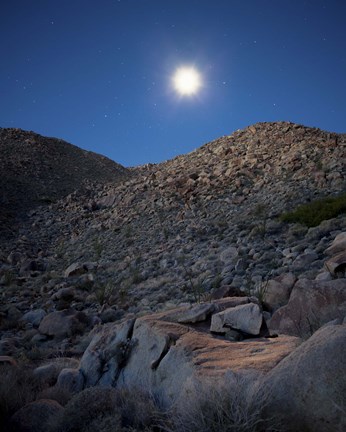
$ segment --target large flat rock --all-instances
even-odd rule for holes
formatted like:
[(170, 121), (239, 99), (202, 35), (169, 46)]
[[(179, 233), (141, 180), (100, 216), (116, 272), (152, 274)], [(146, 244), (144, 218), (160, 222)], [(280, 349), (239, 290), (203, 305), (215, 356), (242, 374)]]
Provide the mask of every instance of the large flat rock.
[(134, 387), (140, 386), (160, 394), (167, 405), (171, 404), (184, 393), (191, 391), (191, 386), (196, 387), (198, 382), (212, 378), (221, 378), (228, 371), (239, 372), (250, 369), (262, 373), (268, 372), (296, 348), (301, 339), (290, 336), (284, 336), (272, 339), (266, 339), (262, 338), (245, 340), (241, 342), (231, 342), (219, 336), (213, 336), (208, 330), (202, 331), (192, 326), (167, 321), (164, 314), (158, 314), (139, 318), (133, 323), (126, 322), (120, 325), (109, 325), (96, 335), (86, 351), (80, 363), (80, 367), (88, 385), (94, 385)]

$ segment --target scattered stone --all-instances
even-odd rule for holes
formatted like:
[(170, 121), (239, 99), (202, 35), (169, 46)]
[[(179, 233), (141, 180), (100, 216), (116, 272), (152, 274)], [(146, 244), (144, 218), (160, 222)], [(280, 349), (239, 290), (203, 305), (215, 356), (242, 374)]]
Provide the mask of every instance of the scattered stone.
[(2, 365), (6, 365), (17, 366), (17, 362), (16, 361), (13, 357), (9, 356), (0, 355), (0, 368), (1, 366)]
[(221, 299), (227, 297), (244, 296), (244, 293), (238, 288), (233, 287), (229, 285), (224, 285), (212, 291), (211, 295), (211, 299), (214, 300)]
[(45, 316), (41, 322), (39, 328), (39, 332), (44, 335), (56, 338), (61, 339), (65, 337), (70, 337), (76, 334), (81, 333), (85, 330), (88, 324), (86, 315), (84, 313), (75, 311), (74, 309), (68, 309), (68, 310), (53, 312)]
[(226, 333), (230, 328), (233, 329), (238, 330), (251, 335), (259, 335), (263, 319), (261, 311), (258, 305), (251, 303), (242, 305), (226, 309), (225, 311), (215, 314), (212, 317), (210, 329), (211, 332), (220, 333)]
[(55, 360), (48, 363), (35, 368), (33, 372), (35, 376), (41, 383), (45, 385), (52, 386), (56, 384), (59, 375), (62, 370), (66, 368), (78, 368), (79, 364), (78, 360), (72, 358), (68, 358), (60, 357)]
[(177, 320), (178, 323), (186, 324), (189, 323), (194, 323), (204, 321), (214, 312), (215, 308), (214, 304), (210, 303), (211, 304), (199, 304), (190, 308), (190, 309), (180, 314)]
[(337, 235), (334, 239), (330, 247), (328, 247), (325, 251), (326, 254), (332, 256), (337, 254), (346, 250), (346, 232), (342, 232)]
[(21, 321), (32, 324), (33, 328), (38, 328), (42, 320), (47, 314), (43, 309), (35, 309), (37, 310), (33, 310), (26, 313), (21, 317)]
[(86, 265), (81, 263), (73, 263), (65, 270), (64, 275), (67, 279), (69, 277), (81, 275), (88, 272), (88, 269)]
[(47, 263), (42, 260), (30, 260), (30, 259), (23, 262), (20, 268), (19, 274), (22, 276), (29, 272), (42, 272), (46, 270), (47, 268)]
[(346, 275), (346, 250), (340, 252), (325, 262), (325, 266), (328, 271), (332, 275), (336, 277), (345, 277)]
[(317, 260), (318, 260), (318, 254), (314, 252), (308, 252), (298, 256), (293, 262), (293, 269), (298, 270), (303, 270), (307, 268), (310, 264)]
[(315, 280), (322, 281), (329, 281), (333, 280), (333, 277), (331, 273), (327, 271), (322, 271), (322, 272), (318, 274), (315, 278)]
[(120, 309), (116, 310), (112, 308), (107, 308), (100, 313), (100, 318), (102, 322), (102, 323), (106, 323), (113, 322), (120, 320), (124, 315), (124, 311)]
[(264, 291), (264, 305), (268, 310), (273, 311), (284, 305), (288, 303), (292, 288), (289, 283), (289, 285), (281, 283), (277, 280), (270, 280), (265, 284)]
[(23, 256), (20, 252), (16, 251), (12, 251), (8, 256), (7, 258), (7, 262), (11, 265), (15, 265), (18, 263), (20, 263), (23, 258)]

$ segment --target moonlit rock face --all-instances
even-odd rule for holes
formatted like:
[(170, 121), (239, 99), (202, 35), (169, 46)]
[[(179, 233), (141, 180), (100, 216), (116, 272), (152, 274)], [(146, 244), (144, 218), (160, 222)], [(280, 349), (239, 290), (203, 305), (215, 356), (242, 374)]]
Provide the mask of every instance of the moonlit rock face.
[(199, 73), (193, 68), (185, 67), (178, 69), (175, 73), (173, 77), (173, 84), (175, 89), (179, 94), (184, 95), (192, 95), (196, 93), (200, 89), (201, 85), (201, 78)]

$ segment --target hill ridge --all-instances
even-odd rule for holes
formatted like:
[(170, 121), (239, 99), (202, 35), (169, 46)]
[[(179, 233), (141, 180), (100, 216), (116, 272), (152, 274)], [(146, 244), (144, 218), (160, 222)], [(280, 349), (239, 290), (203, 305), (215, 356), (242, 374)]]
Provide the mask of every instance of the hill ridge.
[[(61, 139), (45, 137), (32, 131), (26, 131), (15, 128), (0, 128), (0, 178), (1, 184), (0, 203), (4, 220), (12, 215), (12, 219), (19, 216), (23, 217), (27, 211), (41, 204), (55, 201), (77, 190), (84, 190), (88, 182), (116, 182), (131, 175), (127, 169), (105, 157), (82, 149)], [(4, 216), (4, 207), (7, 212)]]

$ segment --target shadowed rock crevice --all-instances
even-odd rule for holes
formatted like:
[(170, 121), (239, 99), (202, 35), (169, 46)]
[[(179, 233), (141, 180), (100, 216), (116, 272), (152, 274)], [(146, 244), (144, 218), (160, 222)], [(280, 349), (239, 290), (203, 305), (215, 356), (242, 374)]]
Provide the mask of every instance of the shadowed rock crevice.
[(176, 345), (176, 342), (179, 338), (179, 336), (172, 334), (168, 334), (165, 338), (166, 342), (164, 347), (160, 356), (157, 360), (153, 361), (151, 365), (151, 369), (155, 370), (157, 369), (164, 358), (168, 353), (171, 347), (172, 346)]

